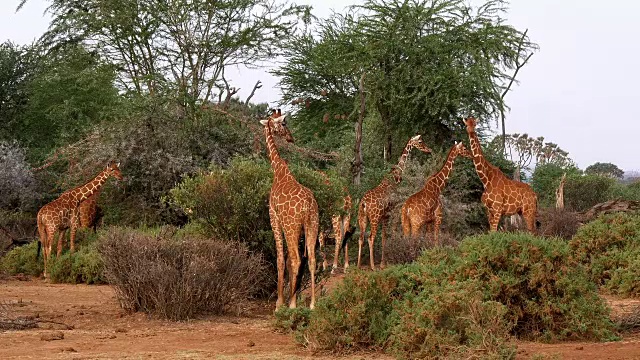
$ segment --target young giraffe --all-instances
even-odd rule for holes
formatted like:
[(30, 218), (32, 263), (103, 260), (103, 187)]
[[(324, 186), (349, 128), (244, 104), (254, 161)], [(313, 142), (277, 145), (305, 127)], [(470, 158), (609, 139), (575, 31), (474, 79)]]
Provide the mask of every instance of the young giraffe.
[(360, 268), (361, 254), (368, 221), (371, 226), (370, 233), (368, 241), (370, 253), (370, 265), (372, 270), (375, 270), (373, 245), (377, 232), (378, 226), (382, 221), (382, 254), (380, 267), (384, 269), (384, 248), (386, 240), (386, 232), (388, 213), (390, 209), (389, 197), (393, 188), (401, 182), (406, 160), (412, 148), (415, 147), (419, 150), (429, 154), (432, 151), (423, 142), (420, 135), (416, 135), (409, 140), (405, 147), (397, 165), (392, 170), (390, 173), (393, 179), (389, 176), (385, 177), (379, 185), (365, 193), (360, 202), (358, 210), (358, 223), (360, 231), (357, 267)]
[(477, 123), (475, 118), (469, 117), (464, 121), (470, 142), (474, 165), (477, 173), (484, 186), (484, 192), (481, 198), (482, 203), (487, 207), (490, 231), (496, 231), (500, 220), (503, 215), (507, 216), (515, 214), (519, 214), (523, 216), (526, 222), (529, 232), (535, 233), (535, 227), (537, 211), (537, 196), (531, 187), (523, 182), (515, 181), (505, 176), (500, 169), (489, 163), (483, 156), (480, 143), (477, 136), (475, 129)]
[(287, 244), (288, 258), (287, 262), (290, 286), (289, 308), (296, 308), (296, 292), (301, 276), (301, 255), (298, 246), (301, 233), (304, 228), (305, 242), (305, 251), (308, 255), (311, 278), (311, 295), (310, 310), (315, 307), (315, 272), (316, 266), (315, 249), (318, 233), (319, 219), (318, 206), (313, 194), (309, 189), (298, 183), (290, 171), (286, 162), (279, 156), (274, 138), (274, 134), (284, 137), (289, 143), (294, 141), (286, 125), (286, 114), (282, 115), (279, 109), (267, 119), (261, 121), (266, 139), (267, 149), (274, 175), (269, 201), (269, 214), (276, 245), (278, 278), (278, 298), (276, 302), (276, 310), (283, 304), (284, 273), (285, 259), (284, 255), (283, 232)]
[[(92, 228), (94, 232), (96, 231), (98, 222), (101, 215), (101, 210), (97, 205), (97, 200), (102, 189), (100, 188), (85, 200), (80, 203), (78, 207), (78, 211), (76, 213), (79, 219), (76, 223), (79, 229), (88, 229)], [(57, 246), (57, 256), (59, 257), (61, 254), (65, 243), (66, 229), (60, 232)]]
[[(334, 234), (335, 244), (335, 249), (331, 274), (335, 274), (338, 265), (340, 250), (346, 235), (351, 229), (350, 220), (351, 216), (352, 198), (345, 186), (343, 189), (344, 194), (343, 201), (343, 209), (345, 213), (344, 215), (336, 214), (332, 216), (332, 226)], [(326, 270), (327, 264), (326, 255), (323, 249), (327, 234), (322, 230), (319, 234), (320, 251), (323, 258), (323, 270)], [(349, 266), (348, 243), (344, 243), (344, 256), (345, 260), (344, 267), (345, 273)], [(324, 172), (317, 170), (324, 178), (326, 184), (329, 184), (329, 178)]]
[(79, 204), (100, 189), (109, 177), (113, 176), (122, 181), (122, 175), (117, 164), (112, 161), (107, 165), (106, 169), (101, 172), (91, 181), (83, 185), (63, 193), (60, 197), (44, 206), (38, 211), (37, 220), (40, 241), (38, 245), (38, 254), (41, 245), (44, 253), (44, 277), (48, 278), (47, 267), (47, 263), (50, 257), (53, 242), (57, 233), (58, 235), (58, 249), (60, 252), (62, 245), (62, 231), (70, 227), (70, 251), (74, 252), (74, 245), (75, 233), (77, 229), (79, 220), (77, 214)]
[(466, 148), (463, 143), (456, 143), (451, 149), (443, 166), (439, 171), (428, 178), (423, 188), (419, 191), (408, 198), (403, 205), (401, 211), (401, 218), (403, 233), (405, 237), (411, 235), (414, 239), (418, 236), (421, 228), (425, 224), (427, 233), (430, 232), (430, 227), (433, 226), (433, 239), (434, 243), (439, 244), (438, 239), (439, 229), (442, 219), (442, 206), (440, 198), (441, 191), (444, 187), (452, 169), (455, 160), (458, 156), (462, 156), (471, 159), (472, 155)]

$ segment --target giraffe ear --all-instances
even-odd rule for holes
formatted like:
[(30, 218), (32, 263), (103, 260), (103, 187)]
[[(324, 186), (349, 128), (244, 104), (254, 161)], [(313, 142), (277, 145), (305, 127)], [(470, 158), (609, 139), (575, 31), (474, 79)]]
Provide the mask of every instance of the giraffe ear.
[(260, 120), (260, 122), (261, 124), (266, 126), (268, 124), (268, 120)]
[(118, 162), (117, 161), (116, 165), (119, 169), (120, 163), (121, 162)]
[(414, 140), (415, 141), (420, 139), (421, 137), (421, 135), (419, 134), (411, 138), (411, 140)]

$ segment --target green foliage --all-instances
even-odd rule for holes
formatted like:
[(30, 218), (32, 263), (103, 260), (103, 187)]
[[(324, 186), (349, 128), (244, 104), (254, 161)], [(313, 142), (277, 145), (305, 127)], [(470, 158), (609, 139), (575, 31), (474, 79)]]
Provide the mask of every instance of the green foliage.
[(245, 243), (251, 250), (263, 252), (267, 258), (271, 260), (275, 259), (275, 248), (271, 231), (268, 209), (268, 199), (272, 181), (272, 172), (269, 163), (263, 159), (252, 160), (243, 158), (234, 158), (227, 169), (219, 167), (213, 167), (210, 172), (184, 178), (176, 187), (170, 190), (170, 196), (167, 200), (185, 212), (195, 221), (201, 221), (205, 226), (209, 234), (215, 237), (233, 239)]
[(127, 90), (139, 94), (170, 94), (193, 104), (196, 100), (211, 101), (217, 88), (222, 93), (227, 82), (224, 73), (226, 67), (236, 65), (253, 65), (273, 57), (274, 51), (295, 28), (299, 20), (306, 23), (310, 20), (309, 7), (262, 0), (242, 0), (201, 1), (181, 0), (160, 3), (152, 0), (87, 0), (80, 3), (57, 0), (52, 0), (48, 11), (53, 18), (52, 25), (41, 40), (46, 46), (55, 46), (69, 42), (81, 43), (92, 51), (102, 55), (119, 69), (119, 84)]
[[(561, 177), (565, 173), (569, 176), (580, 176), (580, 171), (574, 167), (563, 167), (559, 165), (551, 163), (537, 165), (532, 175), (532, 181), (531, 185), (538, 196), (538, 201), (541, 207), (550, 207), (555, 206), (555, 192), (560, 182)], [(565, 201), (567, 196), (565, 192)]]
[[(270, 163), (263, 158), (253, 159), (238, 157), (233, 159), (228, 168), (212, 167), (209, 172), (190, 177), (184, 177), (181, 183), (171, 191), (167, 201), (188, 214), (192, 221), (201, 221), (206, 227), (207, 233), (217, 238), (233, 239), (244, 243), (253, 251), (257, 251), (263, 254), (267, 260), (275, 266), (276, 255), (268, 209), (269, 197), (273, 176)], [(342, 211), (342, 181), (332, 172), (326, 172), (331, 182), (325, 185), (324, 177), (316, 171), (307, 167), (290, 164), (290, 168), (298, 182), (311, 189), (318, 204), (320, 215), (320, 226), (328, 229), (331, 225), (331, 216)]]
[(343, 283), (330, 294), (319, 301), (309, 320), (305, 335), (310, 345), (324, 349), (345, 350), (356, 348), (382, 348), (403, 358), (421, 358), (427, 356), (448, 357), (489, 356), (495, 358), (514, 358), (514, 350), (509, 342), (511, 335), (530, 340), (610, 340), (615, 338), (614, 326), (608, 318), (609, 310), (585, 274), (583, 268), (574, 266), (569, 257), (571, 247), (560, 239), (539, 238), (526, 234), (494, 233), (465, 239), (457, 249), (436, 249), (425, 251), (418, 262), (408, 265), (396, 266), (374, 273), (357, 271), (347, 275)]
[(0, 140), (15, 140), (20, 136), (21, 124), (21, 118), (29, 99), (28, 86), (36, 71), (37, 67), (37, 58), (35, 49), (30, 46), (20, 47), (8, 41), (0, 44), (0, 120)]
[(38, 71), (28, 85), (29, 100), (22, 118), (23, 126), (20, 140), (30, 148), (33, 156), (40, 160), (54, 148), (80, 140), (94, 126), (104, 120), (110, 120), (119, 104), (118, 92), (113, 84), (115, 77), (113, 67), (105, 63), (96, 55), (77, 45), (64, 47), (52, 52), (41, 55)]
[[(68, 240), (65, 240), (65, 249), (60, 257), (56, 257), (57, 242), (53, 245), (52, 255), (48, 264), (51, 281), (55, 283), (67, 283), (76, 284), (80, 283), (93, 284), (101, 284), (105, 282), (102, 272), (103, 266), (102, 261), (96, 249), (96, 242), (97, 236), (86, 231), (78, 231), (76, 241), (76, 250), (72, 255), (68, 249)], [(10, 274), (22, 274), (34, 276), (40, 276), (43, 272), (44, 263), (43, 259), (44, 253), (41, 248), (40, 255), (36, 258), (38, 242), (37, 240), (26, 245), (12, 249), (0, 261), (0, 270)]]
[(609, 163), (605, 163), (597, 162), (585, 168), (585, 173), (590, 175), (594, 175), (601, 176), (618, 179), (622, 179), (624, 176), (624, 171), (616, 166), (615, 164)]
[(565, 206), (576, 211), (584, 211), (599, 203), (609, 200), (611, 187), (617, 182), (610, 178), (592, 175), (573, 175), (567, 177), (564, 189)]
[(612, 293), (627, 296), (640, 296), (640, 285), (637, 280), (640, 276), (640, 215), (618, 214), (602, 215), (596, 220), (581, 227), (570, 243), (574, 259), (580, 263), (584, 264), (592, 281)]
[(550, 340), (583, 339), (594, 339), (605, 340), (613, 336), (611, 324), (608, 319), (608, 309), (581, 268), (572, 266), (569, 258), (570, 249), (567, 243), (559, 239), (540, 238), (525, 234), (494, 233), (465, 239), (459, 247), (461, 261), (450, 272), (458, 282), (472, 277), (482, 283), (485, 299), (497, 301), (508, 306), (507, 320), (514, 323), (513, 333), (520, 338)]
[(21, 274), (34, 276), (38, 276), (42, 274), (44, 269), (44, 266), (42, 258), (42, 251), (39, 258), (36, 260), (38, 241), (36, 240), (26, 245), (14, 248), (3, 256), (0, 260), (0, 272), (4, 272), (12, 275)]
[(446, 282), (430, 291), (425, 291), (415, 296), (408, 296), (399, 307), (397, 324), (393, 329), (393, 335), (389, 338), (392, 344), (391, 351), (400, 357), (407, 359), (436, 357), (457, 358), (462, 359), (479, 356), (489, 359), (514, 359), (516, 352), (515, 345), (510, 342), (510, 331), (513, 325), (506, 320), (507, 306), (495, 301), (485, 301), (476, 281), (471, 281), (450, 284)]
[(102, 274), (103, 268), (103, 262), (96, 248), (96, 241), (80, 247), (72, 254), (68, 251), (63, 253), (59, 258), (52, 257), (52, 261), (49, 264), (49, 270), (50, 278), (53, 283), (67, 283), (76, 284), (80, 283), (91, 284), (104, 284), (106, 281)]
[(303, 307), (299, 307), (292, 309), (285, 307), (280, 307), (275, 313), (274, 327), (278, 330), (287, 333), (289, 332), (304, 331), (308, 325), (309, 319), (312, 312), (309, 308)]
[[(500, 20), (504, 2), (499, 0), (486, 2), (477, 9), (457, 0), (436, 2), (388, 2), (372, 0), (352, 7), (346, 14), (335, 14), (328, 20), (319, 22), (317, 29), (292, 38), (285, 52), (287, 63), (273, 72), (280, 77), (285, 101), (291, 101), (299, 98), (310, 99), (311, 106), (300, 111), (299, 115), (311, 128), (348, 129), (343, 120), (332, 120), (335, 125), (325, 126), (321, 121), (324, 113), (349, 115), (354, 120), (358, 104), (357, 95), (358, 80), (362, 73), (366, 73), (367, 109), (378, 112), (384, 125), (385, 143), (388, 136), (399, 142), (408, 136), (429, 129), (425, 141), (437, 147), (450, 140), (454, 134), (464, 135), (458, 111), (479, 113), (481, 120), (487, 121), (504, 107), (500, 96), (502, 86), (516, 59), (525, 57), (536, 48), (522, 33)], [(335, 136), (335, 130), (323, 132), (330, 138)], [(402, 146), (396, 146), (393, 154), (400, 152)]]

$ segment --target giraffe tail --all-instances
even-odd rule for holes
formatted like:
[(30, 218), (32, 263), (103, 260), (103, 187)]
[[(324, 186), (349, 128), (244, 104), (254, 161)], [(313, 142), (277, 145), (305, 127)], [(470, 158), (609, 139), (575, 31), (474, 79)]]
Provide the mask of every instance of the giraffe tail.
[(350, 224), (349, 225), (347, 229), (345, 229), (345, 233), (340, 247), (340, 251), (342, 251), (354, 233), (355, 233), (356, 227)]
[(39, 240), (37, 246), (36, 260), (40, 257), (41, 248), (44, 243), (46, 239), (46, 232), (45, 227), (40, 216), (40, 214), (38, 214), (37, 219), (37, 227), (39, 236)]

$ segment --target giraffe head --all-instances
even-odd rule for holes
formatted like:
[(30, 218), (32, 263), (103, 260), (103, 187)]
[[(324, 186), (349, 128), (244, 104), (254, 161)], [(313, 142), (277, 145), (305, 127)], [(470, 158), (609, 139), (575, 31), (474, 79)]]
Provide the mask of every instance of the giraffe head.
[(423, 152), (428, 153), (432, 152), (432, 151), (423, 141), (421, 137), (422, 136), (418, 134), (411, 138), (409, 141), (410, 144), (417, 149)]
[(475, 128), (477, 124), (477, 122), (475, 118), (471, 116), (465, 120), (463, 121), (466, 126), (466, 130), (468, 133), (472, 133), (475, 132)]
[(457, 140), (454, 146), (454, 151), (456, 156), (461, 156), (469, 159), (473, 158), (473, 154), (466, 148), (462, 142), (457, 142)]
[(286, 120), (288, 113), (282, 114), (280, 109), (272, 109), (272, 114), (266, 119), (259, 122), (266, 127), (271, 127), (271, 130), (276, 134), (284, 138), (288, 142), (293, 143), (294, 141), (290, 131), (287, 127)]
[(118, 180), (122, 180), (124, 178), (123, 177), (119, 168), (119, 164), (114, 161), (110, 161), (106, 168), (105, 173), (108, 176), (112, 175), (113, 176)]

